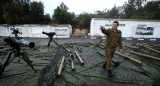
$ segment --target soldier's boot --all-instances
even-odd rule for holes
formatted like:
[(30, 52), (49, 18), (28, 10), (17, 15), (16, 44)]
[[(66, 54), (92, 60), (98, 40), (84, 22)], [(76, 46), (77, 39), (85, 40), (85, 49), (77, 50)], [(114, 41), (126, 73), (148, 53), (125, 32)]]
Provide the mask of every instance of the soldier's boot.
[(106, 64), (104, 63), (102, 67), (102, 68), (106, 69)]
[(1, 69), (2, 67), (4, 65), (0, 63), (0, 71)]
[(116, 68), (119, 64), (119, 62), (113, 62)]
[(112, 70), (108, 70), (108, 76), (109, 78), (113, 78), (114, 76), (111, 71)]

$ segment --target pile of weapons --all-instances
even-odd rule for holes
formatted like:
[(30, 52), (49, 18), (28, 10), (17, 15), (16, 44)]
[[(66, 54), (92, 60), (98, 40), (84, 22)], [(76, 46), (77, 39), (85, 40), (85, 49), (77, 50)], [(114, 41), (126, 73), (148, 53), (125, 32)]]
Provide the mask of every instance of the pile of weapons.
[[(156, 45), (150, 45), (137, 43), (136, 45), (140, 47), (143, 47), (153, 52), (160, 54), (160, 51), (154, 49), (151, 47), (160, 47), (160, 44)], [(120, 56), (130, 60), (138, 64), (142, 65), (143, 63), (140, 61), (136, 59), (125, 55), (121, 53), (116, 51), (115, 54), (119, 55)], [(153, 56), (141, 53), (133, 51), (130, 51), (130, 53), (145, 57), (157, 60), (160, 60), (160, 58)], [(89, 43), (94, 45), (95, 48), (97, 46), (102, 49), (104, 49), (104, 47), (102, 45), (98, 46), (99, 44), (101, 41), (97, 43), (97, 44), (93, 42), (91, 42)], [(134, 49), (138, 49), (138, 47), (127, 45), (123, 45), (123, 46)], [(98, 52), (96, 52), (100, 54), (102, 53)]]
[[(15, 38), (8, 37), (4, 37), (2, 41), (4, 44), (10, 46), (12, 48), (7, 57), (7, 58), (3, 64), (0, 63), (0, 77), (1, 75), (5, 69), (6, 66), (10, 64), (9, 63), (17, 57), (18, 57), (24, 61), (36, 72), (37, 72), (34, 68), (32, 64), (32, 60), (31, 62), (30, 60), (25, 53), (25, 52), (22, 51), (21, 46), (28, 47), (32, 48), (35, 47), (35, 43), (33, 42), (29, 42), (25, 40), (18, 36), (18, 34), (22, 34), (23, 33), (18, 31), (20, 30), (13, 28), (13, 30), (12, 34), (16, 35), (15, 36)], [(47, 46), (49, 50), (50, 42), (54, 41), (53, 42), (58, 46), (59, 46), (57, 42), (53, 39), (53, 36), (57, 34), (53, 32), (49, 32), (49, 33), (43, 31), (42, 34), (44, 34), (48, 36), (49, 37), (49, 41)], [(12, 56), (13, 53), (13, 58)]]
[[(75, 70), (73, 59), (73, 55), (71, 51), (72, 50), (70, 50), (64, 46), (62, 46), (69, 54), (70, 62), (72, 71), (73, 70)], [(58, 75), (59, 77), (62, 73), (63, 65), (65, 60), (65, 56), (62, 56), (62, 58), (58, 71)], [(75, 53), (77, 57), (81, 64), (82, 65), (84, 65), (84, 63), (81, 57), (77, 51), (75, 51)], [(81, 48), (79, 47), (76, 48), (81, 52)], [(73, 48), (73, 46), (69, 44), (67, 45), (72, 48)]]

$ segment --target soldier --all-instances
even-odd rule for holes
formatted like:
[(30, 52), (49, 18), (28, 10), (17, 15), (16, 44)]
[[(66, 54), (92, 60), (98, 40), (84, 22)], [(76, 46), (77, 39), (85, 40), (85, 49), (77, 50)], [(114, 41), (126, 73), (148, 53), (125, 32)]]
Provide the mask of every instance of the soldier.
[(120, 51), (122, 54), (123, 50), (123, 46), (122, 42), (121, 31), (116, 28), (119, 26), (119, 22), (118, 21), (114, 21), (112, 25), (112, 28), (106, 29), (103, 27), (101, 25), (99, 29), (103, 32), (102, 33), (106, 35), (106, 40), (104, 44), (105, 49), (105, 53), (106, 57), (105, 64), (103, 65), (103, 69), (104, 67), (107, 68), (108, 72), (108, 77), (113, 78), (111, 77), (115, 77), (114, 76), (111, 71), (112, 70), (111, 61), (114, 53), (117, 46), (118, 44), (120, 48)]

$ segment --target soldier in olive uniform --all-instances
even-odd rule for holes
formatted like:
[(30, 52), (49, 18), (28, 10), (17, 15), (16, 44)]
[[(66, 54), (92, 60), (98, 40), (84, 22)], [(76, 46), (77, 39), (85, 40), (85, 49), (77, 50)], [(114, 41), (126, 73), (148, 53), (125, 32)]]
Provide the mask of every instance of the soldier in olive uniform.
[(111, 61), (114, 53), (117, 46), (119, 45), (120, 49), (120, 52), (123, 52), (123, 48), (122, 39), (121, 35), (122, 35), (120, 30), (117, 29), (117, 28), (119, 25), (118, 21), (114, 21), (112, 25), (112, 28), (106, 29), (103, 27), (101, 25), (99, 29), (103, 32), (102, 33), (106, 35), (106, 40), (104, 44), (106, 57), (105, 64), (102, 66), (105, 66), (107, 68), (108, 72), (108, 77), (113, 78), (111, 77), (115, 77), (114, 76), (111, 71), (112, 70)]

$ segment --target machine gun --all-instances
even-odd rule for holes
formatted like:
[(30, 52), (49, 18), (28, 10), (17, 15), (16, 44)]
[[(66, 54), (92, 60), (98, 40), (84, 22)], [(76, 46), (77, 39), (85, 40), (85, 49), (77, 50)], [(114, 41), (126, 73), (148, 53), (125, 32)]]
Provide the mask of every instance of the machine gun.
[(18, 31), (20, 30), (13, 28), (10, 29), (14, 29), (13, 30), (12, 34), (14, 34), (16, 39), (18, 40), (21, 39), (18, 35), (18, 34), (22, 34), (23, 33)]
[[(31, 62), (30, 60), (26, 54), (26, 53), (22, 51), (20, 47), (23, 46), (29, 47), (32, 48), (36, 45), (35, 44), (34, 42), (29, 42), (24, 40), (24, 39), (19, 40), (12, 38), (8, 37), (4, 37), (6, 38), (3, 38), (3, 41), (13, 49), (9, 52), (9, 53), (7, 57), (5, 62), (3, 63), (5, 64), (1, 64), (0, 67), (0, 77), (3, 72), (6, 66), (10, 64), (8, 63), (10, 63), (17, 57), (25, 62), (36, 72), (37, 72), (34, 68), (32, 64), (32, 60)], [(13, 57), (10, 56), (13, 54)]]
[(53, 36), (57, 34), (54, 32), (50, 32), (48, 33), (43, 31), (42, 34), (46, 34), (49, 38), (49, 41), (47, 46), (49, 49), (50, 43), (51, 42), (53, 42), (59, 47), (58, 43), (53, 39)]

